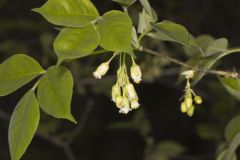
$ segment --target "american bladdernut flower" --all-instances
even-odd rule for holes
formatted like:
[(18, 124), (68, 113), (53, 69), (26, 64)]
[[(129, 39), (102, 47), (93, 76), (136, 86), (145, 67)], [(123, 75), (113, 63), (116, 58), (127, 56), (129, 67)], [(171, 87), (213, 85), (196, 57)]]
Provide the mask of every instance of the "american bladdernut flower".
[(195, 108), (196, 107), (192, 106), (188, 109), (187, 114), (190, 118), (191, 117), (193, 116)]
[(134, 100), (130, 101), (131, 107), (133, 109), (138, 109), (140, 105), (137, 99), (132, 99)]
[[(199, 95), (198, 97), (191, 88), (190, 79), (193, 78), (194, 74), (194, 70), (189, 70), (182, 73), (182, 74), (187, 80), (186, 86), (185, 89), (184, 101), (181, 104), (181, 111), (182, 113), (186, 113), (189, 117), (192, 117), (194, 113), (195, 107), (193, 104), (194, 101), (196, 105), (197, 104), (201, 104), (202, 103), (202, 99)], [(193, 98), (194, 96), (194, 100)]]
[(117, 96), (115, 102), (116, 106), (120, 109), (124, 107), (123, 101), (123, 97), (121, 96)]
[(94, 77), (97, 79), (101, 79), (101, 77), (105, 75), (109, 69), (109, 61), (107, 62), (105, 62), (98, 66), (98, 69), (97, 67), (96, 71), (93, 72)]
[(123, 106), (124, 107), (120, 108), (119, 113), (127, 114), (128, 113), (132, 110), (130, 107), (130, 105), (127, 97), (123, 97), (122, 101), (123, 105)]
[(186, 100), (184, 101), (187, 109), (189, 109), (192, 105), (193, 101), (192, 98), (188, 97), (184, 99)]
[(121, 96), (121, 88), (117, 82), (112, 88), (112, 101), (115, 102), (116, 102), (116, 97)]
[(138, 84), (141, 82), (142, 78), (142, 73), (140, 68), (139, 65), (135, 64), (137, 63), (132, 63), (134, 64), (132, 65), (130, 70), (131, 76), (134, 82)]
[(195, 103), (198, 104), (202, 104), (202, 98), (199, 96), (195, 96), (194, 99)]
[(192, 79), (194, 77), (195, 71), (193, 70), (188, 70), (183, 72), (182, 71), (181, 75), (185, 76), (186, 79)]
[(181, 111), (182, 113), (186, 113), (188, 109), (187, 108), (184, 102), (182, 102), (181, 105)]
[(133, 100), (134, 99), (138, 99), (135, 89), (133, 85), (134, 84), (129, 83), (125, 85), (124, 88), (124, 95), (125, 93), (129, 101)]

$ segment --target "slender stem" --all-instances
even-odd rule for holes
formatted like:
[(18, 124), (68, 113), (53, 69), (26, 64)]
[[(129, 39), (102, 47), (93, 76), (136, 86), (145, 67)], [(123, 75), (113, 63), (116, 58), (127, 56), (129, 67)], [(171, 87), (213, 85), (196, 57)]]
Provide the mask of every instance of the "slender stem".
[(118, 53), (119, 52), (114, 52), (113, 56), (108, 60), (109, 63), (113, 60)]
[[(166, 55), (164, 55), (150, 49), (144, 48), (140, 48), (139, 50), (143, 52), (145, 52), (149, 54), (157, 56), (174, 63), (188, 68), (198, 72), (203, 72), (208, 74), (212, 74), (222, 76), (229, 78), (240, 78), (240, 73), (236, 72), (232, 72), (219, 70), (215, 70), (200, 68), (193, 66), (190, 65), (174, 58), (170, 57)], [(240, 49), (238, 48), (234, 49), (232, 49), (225, 52), (220, 56), (217, 58), (219, 59), (225, 55), (236, 52), (240, 52)]]
[(63, 145), (62, 147), (68, 159), (69, 160), (77, 160), (77, 159), (74, 154), (69, 145)]

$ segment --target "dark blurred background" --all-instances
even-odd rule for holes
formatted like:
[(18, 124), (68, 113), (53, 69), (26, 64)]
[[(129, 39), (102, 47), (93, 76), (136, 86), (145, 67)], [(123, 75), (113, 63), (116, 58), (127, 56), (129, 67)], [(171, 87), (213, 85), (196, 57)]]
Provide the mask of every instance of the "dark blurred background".
[[(77, 126), (66, 121), (54, 119), (42, 112), (40, 126), (38, 132), (22, 160), (153, 160), (213, 160), (219, 152), (225, 145), (224, 129), (228, 121), (234, 116), (240, 113), (239, 102), (224, 89), (214, 76), (205, 77), (199, 84), (194, 87), (195, 91), (203, 97), (204, 103), (197, 107), (195, 114), (191, 119), (181, 113), (179, 107), (179, 99), (182, 95), (185, 85), (184, 83), (177, 83), (179, 71), (179, 67), (155, 57), (141, 55), (138, 62), (142, 67), (144, 74), (144, 82), (136, 87), (140, 100), (141, 106), (139, 110), (134, 111), (127, 115), (120, 115), (114, 105), (110, 100), (110, 90), (115, 81), (115, 72), (116, 66), (112, 66), (111, 73), (105, 78), (98, 81), (93, 78), (92, 73), (98, 64), (108, 59), (110, 55), (102, 55), (83, 58), (66, 64), (74, 74), (75, 84), (72, 106), (72, 111), (78, 122)], [(46, 68), (56, 63), (56, 56), (53, 51), (52, 44), (58, 32), (54, 27), (39, 15), (31, 11), (32, 8), (40, 7), (46, 0), (33, 1), (29, 0), (0, 0), (0, 62), (17, 53), (25, 53), (35, 58)], [(149, 0), (161, 20), (167, 19), (182, 24), (195, 36), (210, 34), (216, 38), (227, 37), (231, 47), (240, 46), (240, 19), (239, 15), (240, 5), (240, 0)], [(0, 160), (10, 160), (7, 137), (9, 118), (17, 102), (32, 84), (29, 84), (9, 96), (0, 98)], [(152, 40), (143, 42), (151, 48), (158, 48), (163, 45), (169, 50), (174, 51), (175, 55), (171, 55), (183, 60), (188, 60), (178, 45), (161, 44), (157, 41)], [(101, 14), (112, 9), (122, 9), (117, 4), (107, 0), (92, 0)], [(224, 59), (220, 67), (224, 69), (239, 68), (239, 55), (235, 54)], [(136, 3), (129, 10), (135, 24), (137, 24), (138, 13), (141, 9), (140, 3)], [(61, 142), (67, 139), (71, 147), (64, 147)]]

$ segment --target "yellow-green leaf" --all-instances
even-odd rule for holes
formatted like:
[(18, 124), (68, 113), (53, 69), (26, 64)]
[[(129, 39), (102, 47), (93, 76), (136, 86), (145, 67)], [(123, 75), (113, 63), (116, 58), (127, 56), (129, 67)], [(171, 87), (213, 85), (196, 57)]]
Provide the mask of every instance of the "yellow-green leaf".
[(43, 68), (39, 65), (39, 63), (32, 58), (26, 55), (22, 54), (18, 54), (9, 58), (4, 62), (0, 65), (0, 96), (4, 96), (9, 94), (13, 92), (21, 87), (33, 79), (40, 74), (44, 72)]
[(185, 27), (179, 24), (169, 21), (165, 20), (165, 21), (160, 22), (156, 24), (152, 24), (154, 29), (158, 32), (154, 33), (153, 34), (154, 37), (164, 41), (168, 41), (180, 43), (180, 44), (188, 46), (194, 46), (198, 47), (195, 41), (195, 38), (189, 33)]
[(71, 113), (71, 102), (73, 91), (73, 78), (71, 73), (67, 68), (60, 66), (53, 66), (48, 69), (46, 74), (41, 78), (38, 86), (37, 97), (41, 108), (48, 114), (56, 118), (68, 119), (69, 120), (75, 123), (77, 123)]
[(120, 11), (112, 10), (114, 11), (110, 11), (103, 15), (103, 19), (98, 22), (97, 27), (98, 32), (99, 30), (100, 36), (100, 46), (107, 50), (111, 51), (122, 52), (131, 52), (131, 48), (132, 30), (132, 25), (131, 18), (125, 13)]
[(136, 2), (136, 0), (111, 0), (118, 3), (121, 5), (126, 6), (127, 6), (127, 7), (132, 5), (132, 4)]
[(85, 27), (77, 28), (72, 28), (68, 27), (62, 30), (58, 36), (57, 37), (54, 43), (54, 49), (58, 56), (60, 62), (66, 59), (73, 59), (83, 57), (88, 55), (92, 53), (97, 47), (99, 43), (100, 39), (99, 35), (95, 28), (95, 26), (91, 24)]
[(90, 0), (49, 0), (40, 8), (36, 8), (32, 10), (38, 13), (39, 13), (46, 19), (50, 22), (56, 25), (71, 26), (84, 26), (88, 24), (99, 17), (99, 14), (97, 10)]
[(230, 142), (239, 132), (240, 134), (240, 117), (239, 115), (235, 117), (234, 117), (227, 125), (225, 129), (225, 137), (228, 142)]
[(40, 117), (39, 107), (34, 91), (30, 90), (31, 91), (27, 92), (17, 105), (13, 113), (10, 121), (9, 130), (9, 138), (8, 136), (9, 141), (9, 145), (10, 149), (11, 157), (12, 160), (19, 160), (25, 152), (30, 143), (31, 142), (34, 135), (38, 126)]

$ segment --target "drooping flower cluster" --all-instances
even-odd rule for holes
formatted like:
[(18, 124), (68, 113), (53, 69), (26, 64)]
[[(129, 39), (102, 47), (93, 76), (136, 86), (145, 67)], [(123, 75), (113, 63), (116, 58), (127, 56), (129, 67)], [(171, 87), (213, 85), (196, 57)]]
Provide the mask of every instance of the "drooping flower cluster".
[[(125, 63), (125, 56), (124, 54), (124, 59), (122, 59), (122, 55), (120, 53), (120, 64), (119, 68), (117, 72), (117, 81), (115, 85), (113, 85), (112, 90), (112, 100), (115, 104), (118, 109), (119, 109), (119, 113), (127, 114), (128, 113), (134, 109), (135, 109), (139, 108), (140, 104), (139, 103), (139, 99), (137, 95), (136, 91), (133, 85), (129, 80), (128, 74), (127, 71), (127, 67)], [(132, 78), (134, 82), (138, 84), (141, 82), (142, 78), (142, 73), (140, 68), (135, 62), (133, 58), (132, 59), (132, 65), (130, 69), (131, 78)], [(117, 54), (115, 54), (110, 60), (101, 64), (96, 70), (93, 74), (96, 79), (101, 79), (101, 77), (105, 75), (109, 69), (109, 65), (111, 61)]]
[(184, 100), (181, 104), (181, 111), (182, 113), (186, 113), (188, 116), (192, 117), (194, 113), (195, 107), (193, 103), (195, 102), (196, 104), (200, 104), (202, 103), (202, 99), (199, 95), (198, 97), (191, 88), (190, 79), (193, 78), (194, 75), (194, 71), (192, 70), (188, 70), (190, 71), (186, 71), (181, 74), (186, 77), (187, 82), (185, 90)]

